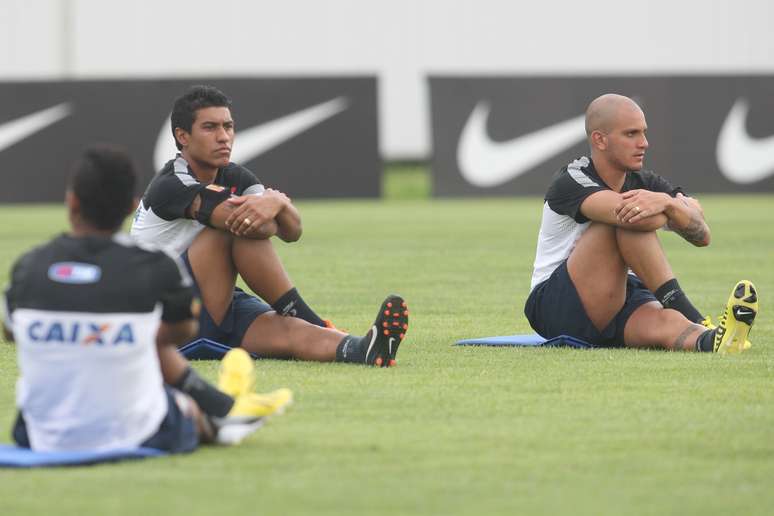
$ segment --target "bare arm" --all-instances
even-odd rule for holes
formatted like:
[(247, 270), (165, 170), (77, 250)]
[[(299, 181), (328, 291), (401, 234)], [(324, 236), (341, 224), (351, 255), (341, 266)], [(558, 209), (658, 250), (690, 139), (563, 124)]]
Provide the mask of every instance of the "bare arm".
[(666, 215), (662, 213), (652, 213), (648, 216), (640, 218), (634, 221), (621, 218), (618, 214), (617, 209), (623, 200), (623, 195), (610, 190), (605, 190), (592, 194), (584, 200), (580, 207), (580, 211), (584, 216), (593, 221), (637, 231), (649, 232), (654, 231), (662, 227), (667, 223), (668, 219)]
[(704, 217), (703, 210), (698, 200), (694, 198), (684, 196), (678, 193), (674, 203), (673, 213), (667, 212), (670, 219), (668, 224), (669, 228), (679, 234), (687, 241), (697, 246), (708, 246), (711, 240), (711, 234), (710, 229)]
[(0, 324), (2, 327), (2, 333), (5, 340), (9, 343), (14, 343), (14, 336), (10, 326), (11, 324), (11, 320), (7, 304), (7, 300), (4, 294), (0, 292)]
[[(217, 205), (213, 210), (210, 219), (210, 225), (216, 228), (244, 238), (259, 239), (266, 239), (276, 235), (285, 241), (290, 242), (298, 240), (302, 233), (300, 215), (285, 194), (268, 188), (262, 195), (249, 195), (232, 197)], [(188, 213), (189, 217), (194, 218), (201, 204), (201, 199), (197, 196), (189, 208)]]
[(179, 346), (191, 340), (198, 333), (198, 322), (194, 319), (189, 319), (174, 323), (167, 323), (162, 321), (157, 332), (156, 343), (163, 380), (170, 385), (176, 384), (188, 366), (188, 362), (178, 350)]
[(276, 232), (278, 237), (287, 242), (293, 242), (298, 240), (302, 233), (302, 227), (300, 214), (287, 195), (280, 191), (269, 188), (262, 195), (271, 195), (278, 196), (283, 202), (282, 208), (275, 217), (275, 221), (278, 225)]
[(678, 193), (674, 198), (665, 193), (655, 192), (644, 190), (632, 190), (623, 194), (621, 203), (616, 210), (620, 218), (636, 223), (654, 213), (663, 213), (667, 218), (667, 226), (695, 246), (707, 246), (710, 242), (710, 230), (704, 219), (703, 212), (700, 204), (697, 200)]
[(157, 332), (156, 341), (157, 346), (172, 346), (177, 347), (191, 340), (198, 333), (198, 322), (192, 318), (178, 322), (170, 323), (162, 321)]

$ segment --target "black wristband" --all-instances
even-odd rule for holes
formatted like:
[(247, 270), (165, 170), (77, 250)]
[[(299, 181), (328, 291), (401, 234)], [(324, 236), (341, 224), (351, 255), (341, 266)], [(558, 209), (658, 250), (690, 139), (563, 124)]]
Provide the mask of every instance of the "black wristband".
[(173, 387), (189, 395), (197, 404), (205, 414), (220, 417), (225, 417), (233, 407), (234, 399), (219, 390), (201, 378), (195, 370), (189, 366)]
[(195, 216), (196, 220), (205, 225), (212, 227), (210, 221), (212, 213), (216, 207), (231, 196), (230, 192), (224, 187), (218, 185), (210, 184), (200, 190), (199, 195), (201, 203), (199, 208)]

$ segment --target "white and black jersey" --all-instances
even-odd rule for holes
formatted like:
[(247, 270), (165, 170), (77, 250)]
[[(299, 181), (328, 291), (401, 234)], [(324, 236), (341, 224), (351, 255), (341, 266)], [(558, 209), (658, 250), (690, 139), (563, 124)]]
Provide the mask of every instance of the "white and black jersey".
[[(164, 247), (179, 256), (188, 248), (196, 236), (205, 226), (196, 220), (187, 217), (188, 208), (197, 195), (208, 186), (197, 179), (182, 156), (178, 154), (176, 158), (169, 161), (159, 173), (155, 176), (146, 190), (134, 217), (130, 233), (140, 242)], [(263, 194), (264, 187), (252, 172), (241, 166), (230, 162), (226, 167), (219, 169), (213, 184), (224, 187), (233, 195)]]
[(191, 318), (192, 291), (190, 278), (179, 260), (159, 250), (139, 248), (127, 235), (108, 237), (75, 237), (63, 235), (23, 255), (13, 267), (10, 284), (5, 294), (5, 325), (12, 331), (17, 347), (20, 377), (17, 383), (17, 405), (25, 420), (31, 448), (43, 451), (88, 449), (104, 450), (138, 446), (157, 431), (168, 409), (156, 347), (156, 335), (160, 321), (177, 322)]
[[(587, 197), (596, 192), (610, 189), (598, 175), (591, 160), (586, 157), (581, 157), (558, 171), (553, 177), (544, 200), (542, 220), (538, 238), (536, 255), (530, 289), (547, 279), (562, 262), (567, 259), (579, 238), (588, 227), (590, 222), (580, 211), (580, 206)], [(666, 193), (674, 197), (678, 193), (682, 193), (682, 189), (674, 187), (664, 178), (650, 171), (627, 171), (622, 191), (641, 189)]]

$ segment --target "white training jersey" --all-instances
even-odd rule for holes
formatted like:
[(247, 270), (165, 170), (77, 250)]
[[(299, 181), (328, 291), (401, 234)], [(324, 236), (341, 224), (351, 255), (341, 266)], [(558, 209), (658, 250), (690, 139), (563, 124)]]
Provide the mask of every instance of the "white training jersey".
[(160, 320), (175, 322), (191, 318), (191, 280), (178, 261), (161, 252), (138, 248), (129, 237), (74, 237), (64, 235), (26, 254), (15, 264), (5, 296), (6, 326), (12, 330), (16, 342), (20, 374), (17, 384), (17, 405), (25, 421), (32, 449), (42, 451), (106, 450), (136, 447), (156, 432), (168, 410), (156, 347), (156, 334)]
[[(168, 162), (150, 183), (137, 209), (131, 228), (131, 235), (141, 243), (163, 246), (175, 255), (180, 255), (190, 246), (194, 239), (205, 226), (196, 220), (188, 218), (186, 213), (191, 203), (200, 192), (209, 185), (199, 182), (190, 169), (186, 160), (179, 153), (176, 158)], [(219, 169), (213, 184), (227, 188), (232, 195), (263, 194), (264, 188), (254, 174), (245, 168), (230, 162), (226, 167)]]

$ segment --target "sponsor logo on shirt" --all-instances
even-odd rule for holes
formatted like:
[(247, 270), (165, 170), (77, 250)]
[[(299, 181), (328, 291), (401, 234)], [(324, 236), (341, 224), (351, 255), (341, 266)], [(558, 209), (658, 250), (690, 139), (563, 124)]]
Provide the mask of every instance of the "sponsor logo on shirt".
[(129, 322), (121, 325), (113, 325), (106, 323), (100, 324), (82, 321), (55, 321), (35, 321), (30, 324), (27, 331), (29, 339), (33, 342), (44, 344), (59, 344), (104, 347), (108, 346), (131, 345), (135, 344), (134, 330)]
[(48, 270), (48, 278), (53, 281), (62, 283), (77, 284), (86, 284), (95, 283), (99, 281), (101, 277), (101, 268), (97, 265), (75, 262), (58, 262), (51, 265)]

